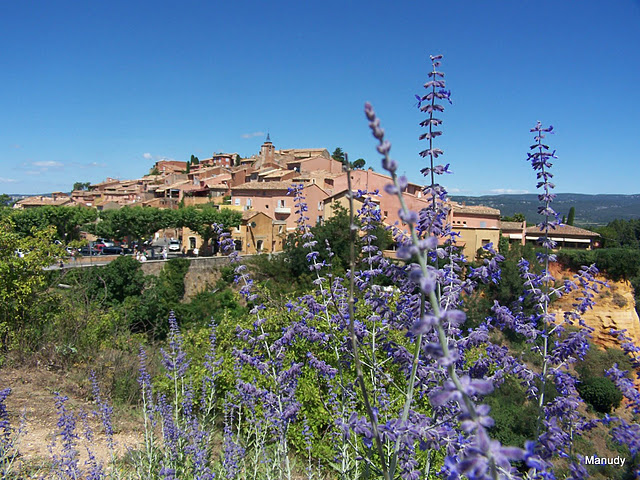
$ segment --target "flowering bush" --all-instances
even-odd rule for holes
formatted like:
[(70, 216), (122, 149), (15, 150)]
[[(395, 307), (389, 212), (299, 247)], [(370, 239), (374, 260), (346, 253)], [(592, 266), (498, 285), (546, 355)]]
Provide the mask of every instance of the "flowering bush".
[[(587, 353), (590, 330), (579, 317), (593, 305), (594, 294), (600, 287), (594, 266), (582, 267), (572, 280), (558, 281), (549, 273), (555, 246), (550, 234), (559, 223), (553, 207), (551, 162), (556, 156), (544, 140), (553, 127), (533, 126), (534, 142), (528, 157), (538, 178), (542, 239), (537, 268), (523, 258), (518, 265), (523, 287), (519, 301), (510, 306), (493, 303), (490, 317), (467, 322), (467, 301), (480, 284), (500, 284), (502, 255), (488, 244), (478, 265), (468, 265), (456, 244), (457, 234), (447, 222), (450, 208), (446, 191), (436, 178), (451, 171), (436, 161), (445, 153), (434, 145), (440, 134), (442, 101), (452, 101), (439, 68), (442, 56), (434, 56), (425, 94), (418, 96), (418, 106), (425, 116), (421, 138), (428, 144), (420, 155), (428, 161), (422, 172), (429, 180), (423, 191), (431, 206), (417, 213), (408, 209), (403, 194), (409, 181), (400, 175), (379, 118), (369, 103), (364, 110), (390, 180), (384, 192), (397, 196), (403, 224), (390, 227), (397, 245), (397, 260), (384, 257), (377, 246), (375, 231), (381, 215), (374, 198), (381, 193), (349, 190), (350, 261), (344, 276), (336, 275), (330, 241), (321, 245), (312, 235), (301, 185), (293, 185), (300, 243), (313, 279), (314, 291), (288, 301), (283, 312), (267, 303), (234, 250), (229, 234), (216, 225), (221, 250), (230, 254), (239, 291), (248, 305), (250, 318), (236, 327), (236, 340), (220, 351), (217, 326), (212, 324), (206, 361), (197, 368), (186, 355), (183, 335), (173, 314), (169, 320), (169, 342), (162, 361), (167, 376), (162, 390), (152, 384), (144, 350), (140, 352), (140, 376), (145, 424), (145, 445), (134, 457), (133, 471), (120, 471), (115, 464), (109, 473), (92, 465), (91, 478), (127, 475), (146, 478), (292, 478), (304, 471), (304, 477), (410, 479), (441, 477), (449, 479), (548, 478), (587, 478), (584, 455), (574, 447), (576, 436), (603, 425), (610, 427), (614, 440), (626, 446), (638, 467), (640, 396), (626, 373), (614, 368), (607, 373), (629, 401), (633, 416), (594, 419), (586, 416), (572, 365)], [(518, 385), (526, 410), (533, 413), (532, 437), (522, 444), (506, 446), (491, 436), (495, 423), (487, 396), (494, 391)], [(533, 368), (495, 340), (505, 331), (519, 335), (529, 346), (540, 368)], [(549, 312), (553, 299), (578, 290), (573, 309), (559, 316)], [(66, 466), (58, 475), (64, 479), (79, 469), (73, 442), (68, 442)], [(60, 399), (61, 433), (67, 438), (74, 424)], [(94, 388), (100, 417), (111, 432), (110, 411)], [(214, 422), (222, 424), (222, 439), (215, 440)], [(225, 363), (232, 378), (221, 378)], [(216, 441), (222, 453), (214, 454)]]

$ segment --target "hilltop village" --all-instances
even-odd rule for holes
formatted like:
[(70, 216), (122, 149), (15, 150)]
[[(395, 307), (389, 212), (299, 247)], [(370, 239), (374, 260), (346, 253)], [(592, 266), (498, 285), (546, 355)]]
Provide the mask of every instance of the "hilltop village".
[[(28, 197), (16, 203), (14, 208), (27, 208), (47, 205), (88, 207), (104, 210), (135, 206), (175, 209), (185, 206), (209, 204), (242, 212), (242, 224), (231, 232), (237, 249), (242, 254), (282, 252), (287, 236), (295, 231), (297, 218), (293, 197), (287, 193), (292, 184), (302, 184), (311, 226), (320, 223), (332, 216), (336, 205), (348, 206), (348, 178), (342, 162), (332, 158), (325, 148), (276, 149), (268, 135), (258, 154), (244, 159), (235, 153), (215, 153), (211, 157), (193, 162), (161, 160), (155, 163), (149, 174), (138, 179), (122, 180), (112, 178), (69, 193), (55, 192), (49, 196)], [(499, 209), (482, 206), (468, 206), (450, 201), (449, 222), (460, 235), (458, 242), (467, 256), (474, 256), (477, 250), (490, 242), (497, 245), (501, 234), (511, 242), (523, 244), (527, 241), (535, 241), (541, 234), (535, 226), (527, 226), (526, 222), (502, 222)], [(384, 186), (390, 182), (390, 177), (368, 169), (350, 170), (352, 190), (379, 191), (378, 202), (383, 223), (387, 225), (401, 224), (398, 212), (400, 207), (397, 197), (384, 193)], [(562, 225), (553, 235), (560, 246), (591, 248), (597, 245), (598, 234), (575, 227)], [(180, 240), (183, 251), (198, 252), (203, 240), (195, 233), (185, 228), (177, 231), (157, 233)], [(428, 206), (429, 200), (424, 196), (420, 185), (409, 183), (404, 193), (408, 208), (418, 211)]]

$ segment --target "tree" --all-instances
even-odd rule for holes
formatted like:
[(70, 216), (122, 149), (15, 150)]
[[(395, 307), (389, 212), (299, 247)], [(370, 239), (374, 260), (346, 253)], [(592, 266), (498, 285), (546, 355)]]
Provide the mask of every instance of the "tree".
[(91, 182), (75, 182), (73, 185), (73, 191), (79, 191), (88, 190), (91, 184)]
[(14, 202), (11, 196), (10, 196), (6, 194), (0, 194), (0, 208), (3, 207), (9, 207), (13, 206)]
[[(349, 222), (349, 212), (339, 204), (335, 204), (333, 215), (321, 224), (311, 227), (311, 231), (318, 246), (329, 244), (333, 255), (330, 259), (326, 248), (316, 247), (319, 252), (319, 258), (330, 263), (339, 269), (346, 269), (349, 262), (351, 240)], [(285, 246), (291, 271), (294, 276), (306, 274), (309, 270), (309, 264), (306, 256), (309, 252), (308, 248), (303, 247), (304, 242), (298, 234), (289, 238)], [(393, 242), (390, 232), (384, 228), (383, 224), (378, 224), (371, 233), (377, 237), (373, 243), (381, 250), (387, 249)], [(362, 241), (359, 236), (356, 240), (356, 251), (361, 252)]]
[(235, 161), (235, 166), (240, 166), (241, 162), (241, 158), (240, 155), (236, 154)]
[(240, 212), (224, 208), (220, 209), (209, 206), (202, 208), (192, 206), (177, 210), (177, 218), (176, 222), (178, 227), (187, 227), (202, 237), (203, 241), (203, 247), (206, 248), (210, 240), (216, 236), (216, 225), (224, 225), (225, 228), (235, 227), (239, 226), (242, 216)]
[(345, 162), (345, 155), (343, 151), (340, 147), (337, 147), (332, 154), (332, 158), (337, 161), (339, 161), (344, 164)]
[(366, 162), (363, 158), (359, 158), (353, 162), (352, 167), (355, 169), (363, 169), (365, 166)]
[(60, 240), (66, 242), (79, 239), (81, 229), (86, 228), (97, 219), (97, 211), (91, 208), (81, 207), (55, 206), (44, 206), (40, 207), (13, 211), (11, 215), (15, 225), (15, 231), (19, 234), (24, 237), (31, 235), (33, 229), (41, 230), (51, 226), (55, 227), (56, 237)]
[(571, 225), (572, 226), (574, 225), (575, 215), (575, 207), (572, 206), (569, 211), (567, 221), (567, 225)]
[[(5, 218), (0, 223), (0, 280), (0, 336), (0, 341), (3, 351), (7, 349), (15, 336), (25, 326), (29, 306), (38, 301), (38, 293), (43, 291), (46, 287), (46, 274), (44, 268), (56, 262), (64, 253), (64, 249), (53, 242), (55, 235), (55, 229), (51, 226), (38, 230), (32, 231), (30, 236), (23, 237), (17, 232), (11, 218)], [(24, 252), (18, 256), (17, 251)]]
[(170, 210), (146, 207), (126, 207), (116, 210), (107, 210), (100, 213), (100, 220), (93, 229), (93, 233), (97, 235), (118, 240), (123, 240), (126, 238), (134, 239), (139, 242), (150, 238), (159, 230), (173, 226), (177, 223), (174, 211)]
[(87, 274), (89, 278), (83, 278), (82, 280), (88, 287), (88, 294), (95, 299), (103, 299), (110, 303), (122, 303), (127, 297), (140, 295), (145, 285), (145, 281), (140, 262), (131, 256), (120, 256), (102, 268), (89, 270)]
[(512, 216), (503, 216), (502, 215), (501, 220), (507, 222), (524, 222), (525, 220), (525, 215), (522, 213), (517, 213)]

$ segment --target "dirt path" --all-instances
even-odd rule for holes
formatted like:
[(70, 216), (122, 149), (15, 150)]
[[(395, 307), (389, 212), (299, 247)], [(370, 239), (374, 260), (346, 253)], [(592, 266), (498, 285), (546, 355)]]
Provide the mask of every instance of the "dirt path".
[[(56, 435), (58, 419), (53, 392), (58, 391), (69, 398), (66, 408), (76, 414), (81, 411), (87, 412), (88, 423), (95, 435), (90, 444), (91, 450), (97, 459), (107, 465), (110, 461), (110, 453), (101, 424), (93, 418), (92, 412), (97, 406), (90, 401), (90, 392), (80, 387), (67, 375), (34, 368), (2, 368), (0, 372), (0, 389), (11, 388), (12, 392), (6, 402), (12, 427), (18, 428), (24, 415), (25, 432), (20, 437), (19, 448), (23, 462), (31, 466), (40, 466), (50, 462), (51, 456), (50, 448)], [(121, 455), (131, 448), (136, 448), (141, 440), (141, 422), (132, 412), (119, 412), (113, 416), (116, 455)], [(80, 463), (84, 464), (87, 458), (86, 440), (82, 421), (77, 418), (76, 432), (80, 438), (77, 449), (80, 453)], [(53, 451), (58, 453), (59, 441)]]

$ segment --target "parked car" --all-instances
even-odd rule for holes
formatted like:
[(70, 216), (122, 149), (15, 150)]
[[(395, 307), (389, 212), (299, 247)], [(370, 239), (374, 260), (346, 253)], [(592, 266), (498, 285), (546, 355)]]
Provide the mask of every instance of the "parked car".
[(102, 255), (121, 255), (125, 253), (121, 247), (113, 246), (106, 246), (104, 247), (103, 247), (100, 253)]
[(78, 253), (79, 253), (84, 256), (97, 255), (101, 252), (100, 251), (91, 247), (87, 246), (86, 246), (79, 248)]
[(97, 242), (92, 242), (91, 241), (90, 246), (93, 250), (97, 250), (99, 253), (106, 245), (102, 242), (101, 242), (95, 241)]
[(180, 242), (179, 240), (170, 240), (169, 246), (168, 249), (169, 251), (176, 252), (180, 251), (181, 247)]
[(101, 238), (99, 238), (96, 240), (96, 244), (102, 244), (107, 247), (114, 247), (115, 245), (115, 243), (113, 241)]

